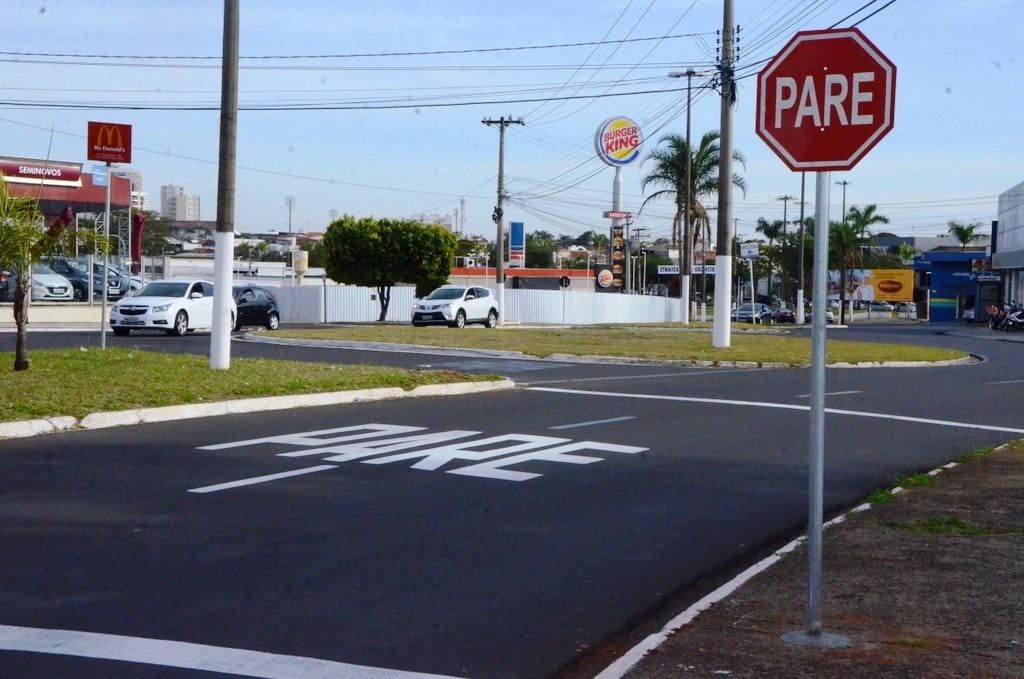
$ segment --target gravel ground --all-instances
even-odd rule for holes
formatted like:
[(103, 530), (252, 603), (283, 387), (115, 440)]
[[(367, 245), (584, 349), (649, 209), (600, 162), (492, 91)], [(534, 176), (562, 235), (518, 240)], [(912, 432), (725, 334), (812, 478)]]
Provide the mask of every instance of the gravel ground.
[[(680, 677), (843, 677), (848, 679), (888, 677), (918, 678), (957, 677), (986, 678), (1024, 678), (1024, 442), (1017, 442), (944, 469), (923, 486), (915, 485), (895, 492), (889, 500), (848, 515), (843, 522), (826, 530), (823, 545), (824, 576), (821, 603), (823, 631), (849, 641), (845, 648), (808, 647), (783, 641), (784, 634), (807, 631), (807, 556), (804, 544), (683, 626), (634, 664), (627, 646), (610, 647), (599, 653), (605, 672), (588, 670), (590, 676), (660, 679)], [(622, 665), (633, 665), (624, 675)]]

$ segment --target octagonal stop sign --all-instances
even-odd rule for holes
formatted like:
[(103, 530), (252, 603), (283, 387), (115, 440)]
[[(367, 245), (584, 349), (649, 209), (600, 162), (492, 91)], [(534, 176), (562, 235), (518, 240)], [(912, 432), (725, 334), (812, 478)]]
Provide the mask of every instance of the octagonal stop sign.
[(758, 75), (756, 132), (775, 152), (789, 168), (795, 171), (848, 171), (893, 128), (896, 66), (856, 28), (798, 32)]

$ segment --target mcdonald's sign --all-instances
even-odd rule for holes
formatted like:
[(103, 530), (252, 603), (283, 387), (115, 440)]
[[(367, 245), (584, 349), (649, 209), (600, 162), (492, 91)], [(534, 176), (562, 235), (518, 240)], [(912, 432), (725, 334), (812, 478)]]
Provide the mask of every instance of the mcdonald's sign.
[(131, 163), (131, 125), (89, 121), (88, 126), (87, 139), (88, 149), (87, 160), (121, 163)]

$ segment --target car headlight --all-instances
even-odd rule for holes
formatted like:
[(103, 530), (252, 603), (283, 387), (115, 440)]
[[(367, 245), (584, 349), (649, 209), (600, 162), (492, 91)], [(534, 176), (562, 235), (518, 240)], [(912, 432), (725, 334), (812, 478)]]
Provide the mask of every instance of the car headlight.
[(170, 308), (171, 304), (167, 302), (167, 304), (158, 305), (151, 307), (151, 311), (155, 313), (159, 313), (166, 312)]

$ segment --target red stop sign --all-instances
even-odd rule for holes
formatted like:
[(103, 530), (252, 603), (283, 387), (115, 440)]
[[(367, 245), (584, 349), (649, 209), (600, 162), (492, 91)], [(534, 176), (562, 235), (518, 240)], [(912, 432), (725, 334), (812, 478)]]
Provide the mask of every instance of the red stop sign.
[(758, 75), (756, 132), (775, 152), (789, 168), (795, 171), (848, 171), (893, 128), (896, 66), (856, 28), (834, 30), (806, 31), (797, 33)]

